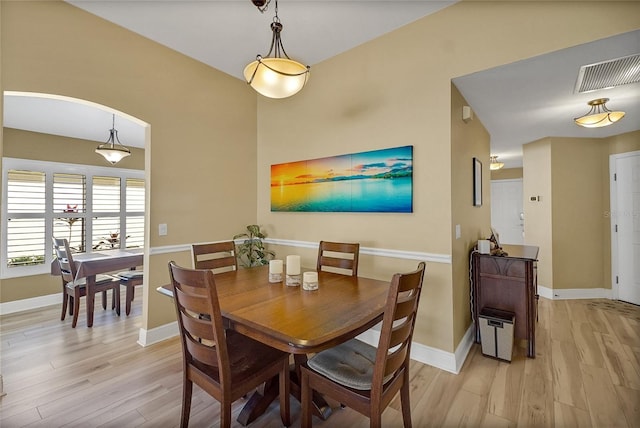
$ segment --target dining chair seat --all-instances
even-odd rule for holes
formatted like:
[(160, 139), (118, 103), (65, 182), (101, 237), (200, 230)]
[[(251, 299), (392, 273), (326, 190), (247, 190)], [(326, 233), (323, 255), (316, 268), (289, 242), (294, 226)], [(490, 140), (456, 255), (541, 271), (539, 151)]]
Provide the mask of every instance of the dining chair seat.
[(131, 306), (133, 301), (135, 297), (135, 287), (143, 284), (144, 276), (143, 271), (137, 270), (130, 270), (117, 273), (115, 276), (119, 278), (120, 284), (126, 287), (125, 300), (125, 312), (128, 317), (131, 311)]
[[(377, 348), (372, 346), (357, 339), (353, 339), (337, 346), (321, 352), (308, 360), (307, 364), (315, 371), (338, 383), (347, 387), (359, 390), (370, 390), (372, 384)], [(394, 374), (390, 374), (384, 377), (383, 383), (386, 383)]]
[[(111, 283), (115, 280), (114, 276), (103, 274), (97, 274), (95, 281), (96, 285), (101, 285)], [(78, 278), (72, 281), (67, 282), (66, 285), (69, 287), (86, 287), (86, 278), (84, 277), (82, 278)]]

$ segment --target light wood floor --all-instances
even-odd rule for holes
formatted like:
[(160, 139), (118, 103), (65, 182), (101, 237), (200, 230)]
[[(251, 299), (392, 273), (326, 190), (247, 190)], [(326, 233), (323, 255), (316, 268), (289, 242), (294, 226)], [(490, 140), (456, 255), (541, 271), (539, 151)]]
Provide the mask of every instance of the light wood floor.
[[(640, 307), (604, 300), (552, 301), (540, 299), (537, 329), (537, 359), (525, 358), (523, 344), (518, 344), (512, 363), (502, 362), (483, 356), (478, 344), (474, 346), (460, 374), (456, 375), (418, 363), (412, 363), (412, 417), (414, 427), (466, 426), (571, 427), (638, 427), (640, 419)], [(70, 328), (71, 320), (59, 321), (59, 306), (1, 317), (1, 367), (6, 395), (0, 401), (0, 424), (3, 428), (22, 427), (178, 427), (181, 401), (181, 351), (176, 338), (143, 349), (136, 342), (141, 322), (141, 305), (138, 298), (130, 317), (116, 317), (112, 311), (97, 310), (93, 329), (86, 328), (83, 305), (77, 329)], [(191, 415), (191, 427), (219, 426), (219, 405), (196, 386)], [(349, 409), (337, 409), (325, 423), (314, 417), (314, 425), (320, 427), (366, 427), (368, 420)], [(277, 405), (273, 403), (268, 412), (251, 425), (257, 427), (281, 427)], [(397, 398), (383, 416), (384, 427), (402, 426)], [(292, 398), (293, 427), (301, 425), (299, 403)], [(233, 410), (238, 413), (245, 401), (239, 400)]]

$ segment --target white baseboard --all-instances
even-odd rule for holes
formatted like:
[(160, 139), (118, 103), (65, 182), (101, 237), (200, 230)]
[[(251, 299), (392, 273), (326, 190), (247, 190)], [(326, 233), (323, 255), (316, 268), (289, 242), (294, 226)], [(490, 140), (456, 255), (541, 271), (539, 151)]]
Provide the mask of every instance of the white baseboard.
[(139, 338), (137, 343), (143, 347), (145, 347), (179, 335), (179, 329), (177, 321), (175, 321), (170, 323), (148, 330), (140, 328), (139, 333)]
[[(442, 350), (418, 343), (414, 341), (411, 346), (411, 359), (455, 374), (458, 374), (473, 344), (474, 326), (472, 323), (459, 345), (454, 353), (447, 352)], [(377, 346), (380, 334), (378, 330), (371, 329), (358, 336), (358, 339), (373, 346)]]
[(31, 310), (58, 304), (62, 308), (62, 292), (58, 293), (14, 301), (0, 303), (0, 315), (12, 314), (13, 313)]
[(597, 288), (579, 289), (552, 289), (538, 285), (538, 292), (541, 297), (553, 300), (566, 300), (589, 299), (613, 299), (612, 289)]

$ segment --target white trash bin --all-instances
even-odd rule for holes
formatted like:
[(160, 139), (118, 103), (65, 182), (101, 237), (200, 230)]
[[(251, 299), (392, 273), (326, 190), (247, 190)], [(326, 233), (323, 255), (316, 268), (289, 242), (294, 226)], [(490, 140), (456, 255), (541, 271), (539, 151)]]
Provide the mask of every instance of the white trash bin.
[(512, 358), (513, 341), (514, 333), (515, 314), (511, 312), (492, 308), (484, 307), (479, 316), (481, 342), (483, 354), (489, 356), (510, 362)]

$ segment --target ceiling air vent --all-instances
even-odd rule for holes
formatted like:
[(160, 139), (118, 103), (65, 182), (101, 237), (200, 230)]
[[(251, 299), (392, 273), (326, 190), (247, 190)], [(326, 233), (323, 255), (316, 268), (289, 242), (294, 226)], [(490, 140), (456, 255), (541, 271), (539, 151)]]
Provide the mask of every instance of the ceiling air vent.
[(635, 54), (629, 56), (588, 65), (582, 66), (579, 71), (574, 93), (583, 93), (625, 85), (640, 82), (640, 54)]

